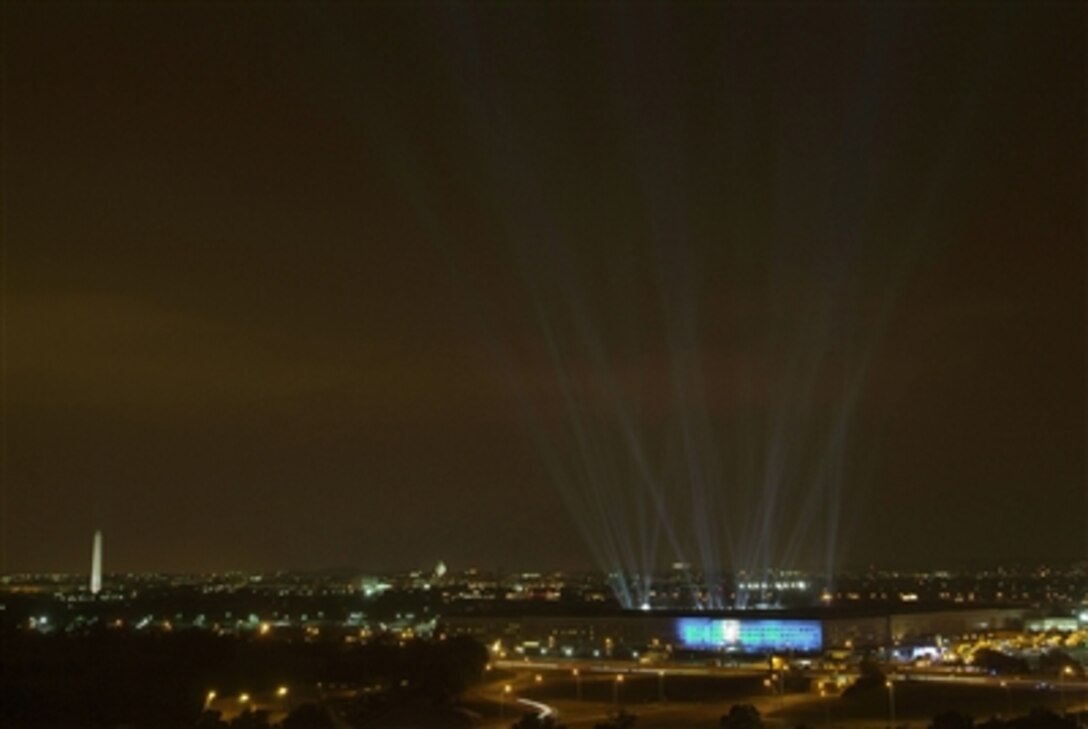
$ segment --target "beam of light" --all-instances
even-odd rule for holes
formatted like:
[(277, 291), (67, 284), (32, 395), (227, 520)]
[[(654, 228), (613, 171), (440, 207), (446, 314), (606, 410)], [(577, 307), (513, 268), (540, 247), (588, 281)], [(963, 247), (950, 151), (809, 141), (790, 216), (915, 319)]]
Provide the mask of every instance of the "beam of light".
[[(733, 572), (761, 575), (805, 558), (818, 522), (823, 524), (822, 563), (833, 574), (843, 539), (843, 481), (847, 479), (854, 414), (874, 345), (913, 266), (940, 242), (931, 229), (957, 146), (967, 132), (973, 97), (965, 93), (953, 114), (908, 231), (902, 260), (892, 266), (860, 353), (844, 366), (840, 400), (826, 412), (817, 388), (832, 367), (827, 360), (839, 325), (859, 316), (843, 309), (848, 279), (871, 226), (873, 185), (860, 185), (855, 178), (878, 174), (869, 159), (885, 59), (876, 52), (895, 24), (877, 28), (867, 49), (860, 86), (842, 131), (839, 154), (844, 171), (829, 182), (826, 193), (828, 226), (844, 238), (837, 244), (819, 242), (827, 259), (818, 272), (829, 277), (820, 291), (826, 308), (794, 316), (774, 298), (766, 303), (766, 351), (780, 356), (781, 369), (765, 404), (759, 397), (758, 374), (748, 372), (743, 416), (712, 414), (704, 402), (707, 390), (701, 359), (698, 277), (690, 249), (698, 238), (689, 224), (694, 213), (685, 162), (690, 156), (685, 109), (652, 104), (637, 78), (616, 93), (618, 125), (629, 141), (628, 152), (639, 175), (664, 315), (672, 397), (671, 418), (661, 435), (640, 425), (638, 398), (620, 387), (598, 313), (587, 303), (586, 284), (579, 277), (545, 186), (532, 175), (532, 159), (501, 103), (508, 91), (498, 70), (484, 58), (468, 12), (452, 10), (446, 14), (459, 44), (449, 66), (470, 135), (474, 135), (489, 182), (477, 194), (489, 210), (497, 210), (527, 286), (562, 403), (563, 423), (548, 423), (528, 396), (477, 292), (467, 283), (463, 288), (516, 399), (528, 435), (597, 565), (615, 577), (617, 597), (624, 606), (640, 605), (652, 591), (652, 572), (664, 550), (680, 560), (695, 554), (713, 606), (723, 563)], [(411, 206), (421, 228), (462, 280), (469, 281), (450, 232), (439, 224), (441, 192), (423, 176), (424, 149), (404, 131), (392, 111), (359, 98), (355, 116), (375, 140), (392, 179)], [(786, 294), (798, 228), (783, 222), (801, 191), (793, 180), (784, 119), (776, 127), (771, 220), (735, 223), (737, 232), (765, 223), (770, 232), (769, 285), (775, 298)], [(758, 266), (737, 265), (725, 285), (742, 283)], [(624, 52), (640, 55), (647, 39), (624, 35)], [(670, 80), (674, 69), (651, 81), (656, 88)], [(740, 118), (747, 110), (729, 108), (725, 113)], [(751, 141), (741, 137), (728, 143), (741, 146)]]

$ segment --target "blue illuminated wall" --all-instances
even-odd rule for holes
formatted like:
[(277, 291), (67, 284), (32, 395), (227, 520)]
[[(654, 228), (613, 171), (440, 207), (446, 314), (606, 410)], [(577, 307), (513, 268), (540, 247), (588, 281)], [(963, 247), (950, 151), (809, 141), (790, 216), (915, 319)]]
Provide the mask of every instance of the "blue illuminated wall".
[(785, 651), (812, 652), (819, 651), (822, 646), (822, 627), (820, 621), (802, 620), (740, 620), (697, 618), (679, 618), (677, 622), (677, 633), (681, 643), (687, 648), (695, 649), (732, 650), (743, 652)]

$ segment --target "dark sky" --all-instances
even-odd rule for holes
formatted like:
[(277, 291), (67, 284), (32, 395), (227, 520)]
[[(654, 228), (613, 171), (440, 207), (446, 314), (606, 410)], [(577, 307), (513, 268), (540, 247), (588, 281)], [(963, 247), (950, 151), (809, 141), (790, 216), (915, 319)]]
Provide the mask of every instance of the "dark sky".
[(666, 562), (681, 556), (705, 565), (949, 565), (1085, 558), (1085, 9), (1078, 3), (663, 5), (500, 4), (475, 6), (288, 3), (7, 3), (4, 7), (5, 428), (3, 570), (85, 571), (94, 528), (105, 530), (108, 570), (193, 570), (425, 566), (537, 568)]

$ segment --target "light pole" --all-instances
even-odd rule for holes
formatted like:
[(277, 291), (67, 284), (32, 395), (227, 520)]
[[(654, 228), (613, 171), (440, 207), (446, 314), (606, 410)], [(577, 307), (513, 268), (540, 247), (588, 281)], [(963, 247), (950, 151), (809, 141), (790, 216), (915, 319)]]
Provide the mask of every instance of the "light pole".
[(766, 688), (768, 688), (772, 696), (777, 696), (777, 702), (780, 708), (783, 702), (782, 696), (783, 690), (782, 676), (778, 673), (771, 673), (770, 677), (765, 679), (763, 683)]
[(620, 708), (620, 688), (624, 679), (622, 675), (616, 675), (613, 685), (613, 696), (616, 713), (619, 714)]
[(276, 696), (283, 703), (283, 707), (286, 712), (290, 714), (290, 704), (288, 696), (289, 692), (287, 686), (279, 686), (276, 691)]
[(1007, 681), (1003, 680), (999, 683), (1005, 692), (1006, 700), (1006, 707), (1007, 715), (1005, 719), (1011, 718), (1012, 714), (1011, 695), (1009, 686)]
[(573, 668), (572, 673), (576, 683), (576, 700), (580, 702), (582, 699), (582, 688), (580, 672), (578, 668)]
[(505, 715), (505, 702), (507, 697), (512, 691), (512, 686), (509, 684), (505, 684), (501, 693), (500, 694), (500, 719), (503, 719)]
[(1073, 668), (1067, 665), (1062, 668), (1060, 676), (1061, 709), (1063, 715), (1067, 713), (1067, 705), (1065, 687), (1067, 677), (1073, 674)]
[(889, 709), (891, 729), (894, 729), (895, 725), (895, 704), (894, 685), (890, 679), (886, 680), (885, 684), (888, 689), (889, 701)]
[(218, 693), (214, 690), (209, 690), (206, 695), (206, 698), (204, 704), (204, 710), (207, 711), (210, 707), (211, 704), (215, 699)]
[(665, 670), (658, 670), (658, 696), (660, 704), (665, 702), (664, 685)]
[(1062, 669), (1062, 715), (1068, 710), (1065, 701), (1065, 682), (1069, 679), (1067, 678), (1074, 675), (1076, 671), (1073, 670), (1073, 666), (1063, 666)]

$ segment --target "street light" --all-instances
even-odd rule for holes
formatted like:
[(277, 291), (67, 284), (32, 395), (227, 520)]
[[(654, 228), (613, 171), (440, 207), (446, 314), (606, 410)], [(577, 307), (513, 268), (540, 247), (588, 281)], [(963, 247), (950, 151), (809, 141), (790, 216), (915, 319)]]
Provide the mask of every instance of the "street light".
[(776, 684), (776, 688), (772, 690), (777, 692), (777, 702), (780, 709), (784, 706), (784, 681), (785, 671), (788, 670), (788, 666), (783, 665), (781, 671), (776, 674), (772, 674), (772, 679)]
[(242, 704), (248, 703), (250, 699), (249, 693), (241, 693), (238, 697), (238, 702)]
[(217, 694), (216, 690), (209, 690), (206, 695), (206, 699), (204, 705), (204, 711), (208, 710), (212, 701), (216, 698)]
[(665, 670), (660, 670), (657, 672), (658, 676), (658, 686), (659, 702), (664, 704), (665, 700), (664, 689), (664, 684)]
[(624, 680), (623, 675), (617, 675), (613, 684), (613, 693), (614, 703), (617, 714), (619, 713), (620, 705), (619, 695), (620, 696), (619, 690)]
[(572, 674), (575, 680), (576, 684), (576, 700), (581, 701), (582, 699), (582, 694), (581, 677), (580, 672), (578, 668), (572, 669)]
[(506, 698), (512, 691), (512, 686), (509, 684), (504, 684), (502, 692), (500, 695), (500, 719), (504, 718), (505, 708), (505, 702)]
[(1067, 665), (1063, 667), (1060, 676), (1060, 681), (1061, 705), (1063, 714), (1067, 713), (1067, 705), (1065, 691), (1065, 684), (1068, 676), (1071, 676), (1074, 672), (1071, 666)]
[(895, 727), (895, 712), (894, 689), (894, 683), (890, 680), (886, 680), (885, 684), (889, 691), (889, 705), (890, 721), (892, 729)]
[(1000, 685), (1004, 690), (1006, 698), (1007, 714), (1006, 719), (1010, 718), (1012, 714), (1011, 697), (1009, 686), (1007, 681), (1003, 680), (1000, 681)]

